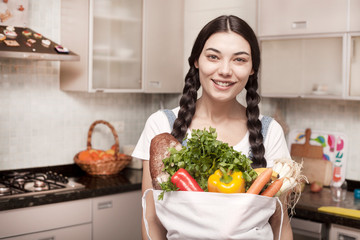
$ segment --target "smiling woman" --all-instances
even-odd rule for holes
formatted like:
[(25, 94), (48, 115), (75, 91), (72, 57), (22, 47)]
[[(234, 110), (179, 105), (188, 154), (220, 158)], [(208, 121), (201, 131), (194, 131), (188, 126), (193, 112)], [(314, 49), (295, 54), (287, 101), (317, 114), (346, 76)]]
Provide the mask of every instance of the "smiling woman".
[[(244, 154), (252, 160), (251, 168), (266, 167), (272, 167), (275, 159), (284, 158), (290, 158), (290, 156), (281, 126), (272, 118), (261, 115), (258, 106), (260, 99), (258, 92), (258, 74), (260, 62), (260, 53), (257, 39), (253, 31), (247, 23), (238, 17), (230, 15), (218, 17), (204, 26), (196, 39), (188, 60), (190, 68), (185, 78), (185, 84), (180, 102), (180, 106), (172, 110), (159, 111), (151, 115), (148, 119), (142, 134), (132, 156), (143, 160), (143, 192), (150, 193), (144, 197), (147, 208), (145, 216), (148, 221), (149, 234), (152, 239), (165, 239), (166, 231), (157, 216), (152, 195), (147, 189), (153, 188), (149, 168), (149, 152), (151, 140), (156, 136), (165, 132), (170, 133), (185, 146), (187, 137), (191, 135), (191, 130), (216, 128), (217, 139), (233, 147), (233, 149)], [(279, 206), (269, 221), (275, 238), (291, 240), (292, 234), (287, 213), (280, 210)], [(246, 88), (246, 108), (237, 101), (236, 96)], [(149, 239), (143, 223), (143, 239)], [(197, 92), (202, 86), (202, 96), (198, 99)], [(259, 207), (261, 202), (254, 201), (253, 205)], [(239, 223), (235, 228), (240, 229), (244, 225)], [(267, 235), (265, 239), (273, 239)], [(282, 225), (281, 219), (285, 219)]]

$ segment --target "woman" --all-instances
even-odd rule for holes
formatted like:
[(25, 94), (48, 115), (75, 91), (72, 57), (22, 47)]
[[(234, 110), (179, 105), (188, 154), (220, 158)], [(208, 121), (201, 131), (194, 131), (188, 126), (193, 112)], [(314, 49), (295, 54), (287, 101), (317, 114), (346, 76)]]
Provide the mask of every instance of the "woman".
[[(149, 153), (150, 141), (154, 136), (163, 132), (168, 132), (181, 142), (192, 129), (202, 129), (212, 127), (216, 129), (219, 140), (227, 143), (236, 150), (248, 155), (253, 161), (252, 167), (272, 167), (274, 159), (286, 157), (290, 158), (283, 132), (279, 124), (274, 120), (266, 118), (259, 114), (259, 107), (260, 97), (257, 92), (258, 86), (258, 73), (260, 62), (260, 53), (257, 39), (253, 31), (246, 22), (235, 16), (220, 16), (207, 24), (200, 32), (194, 44), (189, 61), (190, 68), (185, 78), (185, 84), (179, 107), (172, 110), (176, 117), (172, 130), (167, 118), (163, 112), (159, 111), (151, 115), (147, 121), (144, 130), (134, 151), (133, 156), (143, 160), (143, 191), (152, 187), (149, 169)], [(156, 217), (152, 196), (147, 196), (147, 217), (151, 239), (165, 239), (166, 231)], [(278, 209), (270, 220), (275, 239), (279, 234), (281, 211)], [(292, 240), (292, 233), (288, 216), (285, 212), (281, 239)], [(246, 88), (246, 108), (236, 100), (236, 96)], [(197, 92), (202, 86), (202, 96), (197, 100)], [(143, 223), (143, 239), (147, 238)], [(265, 135), (262, 125), (266, 125)]]

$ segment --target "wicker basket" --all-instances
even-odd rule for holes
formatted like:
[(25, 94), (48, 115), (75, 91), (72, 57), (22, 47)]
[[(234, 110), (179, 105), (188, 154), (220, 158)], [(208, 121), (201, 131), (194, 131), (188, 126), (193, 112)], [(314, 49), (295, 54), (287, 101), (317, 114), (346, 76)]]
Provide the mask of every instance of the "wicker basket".
[(90, 160), (82, 160), (78, 159), (79, 153), (77, 153), (74, 158), (75, 163), (84, 171), (91, 175), (113, 175), (118, 173), (126, 167), (131, 161), (132, 157), (128, 155), (119, 153), (119, 139), (115, 129), (111, 124), (107, 122), (102, 120), (98, 120), (93, 123), (90, 127), (88, 132), (87, 145), (87, 150), (92, 149), (91, 140), (94, 127), (98, 124), (103, 124), (107, 126), (111, 129), (113, 135), (116, 143), (115, 152), (114, 156), (109, 157), (101, 159), (89, 161)]

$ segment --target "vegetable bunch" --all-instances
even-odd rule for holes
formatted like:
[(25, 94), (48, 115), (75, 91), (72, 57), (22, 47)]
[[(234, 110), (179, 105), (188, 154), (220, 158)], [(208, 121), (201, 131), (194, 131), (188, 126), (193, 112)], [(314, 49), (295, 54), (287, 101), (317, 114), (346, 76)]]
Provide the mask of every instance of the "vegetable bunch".
[(170, 175), (169, 180), (160, 184), (163, 191), (174, 191), (178, 188), (171, 182), (171, 178), (180, 168), (184, 168), (196, 181), (204, 191), (208, 191), (208, 179), (217, 169), (223, 169), (226, 171), (241, 171), (246, 184), (245, 185), (245, 189), (249, 188), (251, 184), (256, 178), (257, 174), (251, 167), (251, 160), (241, 153), (235, 150), (226, 143), (217, 140), (217, 134), (215, 129), (210, 127), (209, 130), (192, 130), (191, 138), (188, 139), (187, 143), (187, 147), (184, 147), (179, 151), (173, 148), (169, 149), (170, 153), (170, 157), (163, 159), (164, 171)]

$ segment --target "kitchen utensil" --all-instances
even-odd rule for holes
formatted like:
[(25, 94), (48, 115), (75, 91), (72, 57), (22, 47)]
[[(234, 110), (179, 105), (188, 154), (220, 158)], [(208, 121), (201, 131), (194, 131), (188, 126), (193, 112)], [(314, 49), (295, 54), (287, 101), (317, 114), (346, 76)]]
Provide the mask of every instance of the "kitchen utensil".
[(323, 147), (321, 146), (312, 145), (310, 144), (311, 130), (309, 127), (305, 132), (305, 143), (303, 144), (292, 144), (291, 147), (291, 156), (293, 157), (295, 156), (309, 158), (318, 159), (322, 159), (323, 157)]
[(294, 156), (293, 159), (298, 162), (303, 164), (302, 174), (306, 176), (310, 184), (311, 183), (317, 181), (323, 183), (324, 186), (329, 186), (331, 182), (332, 178), (332, 162), (321, 159), (306, 158), (298, 157)]
[[(346, 169), (346, 162), (348, 150), (347, 146), (349, 145), (348, 139), (346, 134), (339, 132), (311, 129), (310, 143), (318, 146), (323, 145), (323, 155), (322, 159), (326, 161), (330, 161), (333, 166), (333, 180), (337, 182), (340, 186), (345, 179)], [(288, 136), (288, 144), (289, 150), (293, 144), (304, 144), (306, 140), (305, 133), (304, 129), (292, 129)], [(321, 143), (316, 139), (323, 139), (328, 140)]]
[(317, 211), (322, 212), (334, 214), (341, 215), (347, 217), (351, 217), (355, 218), (360, 219), (360, 210), (344, 208), (340, 207), (328, 206), (324, 206), (317, 209), (319, 210)]
[(119, 173), (122, 170), (131, 162), (131, 156), (124, 154), (119, 154), (119, 139), (115, 129), (108, 121), (98, 120), (93, 123), (90, 127), (88, 132), (87, 145), (87, 150), (92, 149), (91, 141), (92, 135), (93, 130), (97, 124), (103, 124), (109, 127), (114, 137), (115, 141), (115, 155), (104, 158), (95, 160), (80, 160), (78, 157), (79, 153), (75, 155), (74, 159), (75, 163), (79, 165), (80, 168), (86, 172), (91, 175), (111, 175)]

